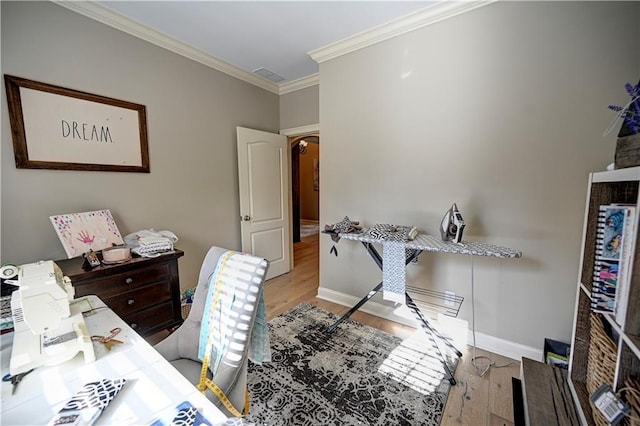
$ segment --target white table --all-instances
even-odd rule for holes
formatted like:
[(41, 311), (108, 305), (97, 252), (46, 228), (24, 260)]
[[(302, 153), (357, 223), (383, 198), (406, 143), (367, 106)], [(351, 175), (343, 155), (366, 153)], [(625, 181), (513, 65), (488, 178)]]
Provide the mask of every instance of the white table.
[[(227, 417), (203, 395), (150, 345), (111, 310), (97, 296), (86, 296), (94, 310), (95, 314), (84, 317), (90, 335), (108, 336), (113, 328), (120, 327), (121, 331), (115, 338), (124, 342), (124, 345), (114, 345), (110, 352), (100, 342), (93, 342), (96, 358), (95, 362), (85, 363), (82, 353), (71, 360), (55, 366), (40, 367), (24, 377), (13, 396), (11, 382), (2, 382), (2, 403), (0, 425), (45, 425), (58, 411), (84, 384), (107, 378), (123, 378), (127, 380), (123, 388), (105, 410), (95, 424), (140, 425), (149, 424), (160, 417), (164, 417), (183, 401), (189, 401), (212, 424), (224, 422)], [(0, 336), (0, 351), (2, 372), (3, 376), (8, 373), (13, 333)]]

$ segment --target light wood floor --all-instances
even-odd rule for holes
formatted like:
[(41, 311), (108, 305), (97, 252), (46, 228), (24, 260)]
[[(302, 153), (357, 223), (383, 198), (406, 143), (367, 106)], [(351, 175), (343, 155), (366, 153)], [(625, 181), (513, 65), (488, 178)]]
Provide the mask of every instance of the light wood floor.
[[(513, 425), (512, 391), (511, 378), (519, 376), (520, 363), (501, 356), (477, 349), (476, 356), (490, 356), (497, 365), (511, 364), (502, 368), (492, 368), (481, 378), (471, 363), (472, 353), (471, 346), (465, 349), (459, 348), (464, 354), (455, 372), (456, 386), (451, 387), (441, 425)], [(301, 303), (309, 303), (331, 312), (341, 315), (347, 311), (347, 307), (316, 298), (319, 281), (319, 258), (318, 254), (319, 234), (303, 238), (299, 243), (294, 244), (295, 267), (291, 272), (267, 281), (265, 288), (265, 299), (269, 319), (287, 311)], [(404, 338), (415, 331), (413, 328), (361, 312), (355, 312), (351, 319)]]

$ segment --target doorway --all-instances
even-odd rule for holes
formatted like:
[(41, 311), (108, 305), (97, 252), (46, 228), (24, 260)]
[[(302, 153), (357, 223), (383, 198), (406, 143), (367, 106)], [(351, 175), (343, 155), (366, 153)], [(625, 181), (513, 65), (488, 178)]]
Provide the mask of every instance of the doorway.
[(294, 244), (300, 242), (304, 238), (319, 232), (319, 160), (319, 145), (320, 139), (318, 134), (296, 135), (289, 138), (291, 148), (292, 186), (292, 237)]

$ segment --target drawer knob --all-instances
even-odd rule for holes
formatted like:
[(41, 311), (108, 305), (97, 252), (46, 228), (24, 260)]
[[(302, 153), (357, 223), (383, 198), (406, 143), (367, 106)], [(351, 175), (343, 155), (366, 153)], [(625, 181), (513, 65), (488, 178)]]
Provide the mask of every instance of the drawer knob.
[(127, 278), (126, 278), (125, 282), (126, 284), (130, 284), (133, 283), (133, 278), (129, 278), (131, 277)]
[(135, 300), (133, 299), (129, 299), (127, 302), (128, 305), (133, 305), (135, 302)]
[(131, 323), (130, 325), (132, 329), (136, 329), (138, 328), (138, 324), (136, 323)]

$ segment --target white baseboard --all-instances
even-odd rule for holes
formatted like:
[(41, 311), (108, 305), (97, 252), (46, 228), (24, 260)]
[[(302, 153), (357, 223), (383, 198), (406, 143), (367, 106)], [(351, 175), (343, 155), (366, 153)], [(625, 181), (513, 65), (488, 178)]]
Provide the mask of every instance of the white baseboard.
[[(543, 351), (517, 343), (482, 333), (475, 332), (476, 347), (485, 350), (519, 361), (524, 357), (539, 361), (543, 361)], [(416, 328), (416, 320), (410, 317), (398, 315), (396, 307), (385, 305), (375, 301), (370, 300), (360, 308), (360, 311)], [(355, 305), (361, 298), (356, 297), (323, 287), (319, 287), (317, 297), (321, 299), (349, 307)], [(467, 338), (467, 345), (473, 345), (473, 331), (468, 329)]]

